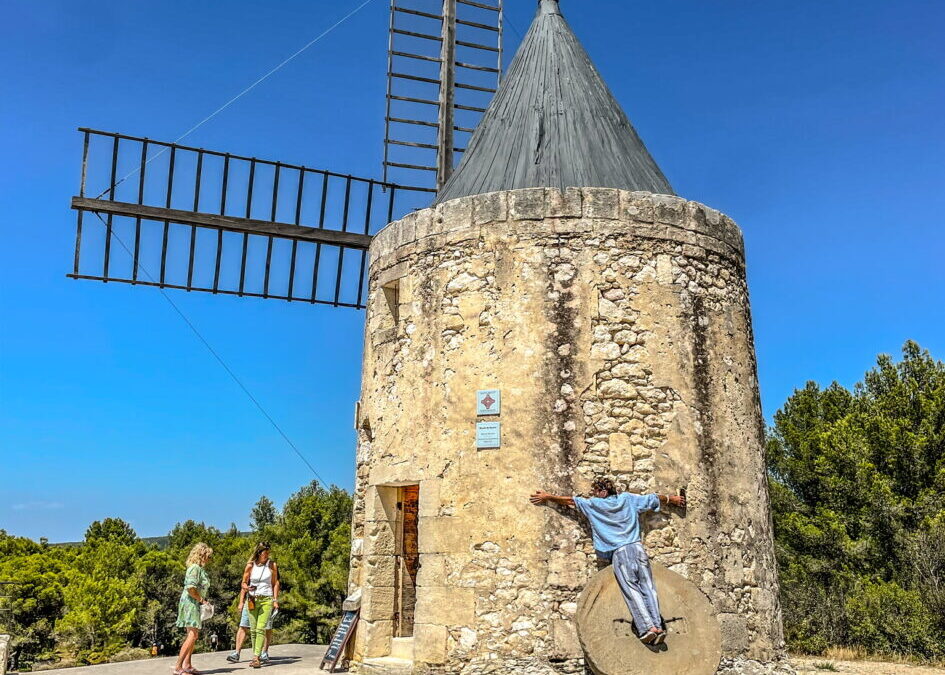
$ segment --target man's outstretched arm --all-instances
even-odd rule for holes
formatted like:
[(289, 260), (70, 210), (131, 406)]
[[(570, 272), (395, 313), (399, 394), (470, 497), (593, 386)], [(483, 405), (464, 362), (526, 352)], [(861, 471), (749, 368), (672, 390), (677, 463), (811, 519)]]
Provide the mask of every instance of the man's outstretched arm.
[(550, 503), (573, 507), (575, 506), (574, 499), (570, 496), (556, 496), (542, 490), (538, 490), (530, 496), (529, 501), (535, 505), (542, 505)]
[(657, 498), (659, 499), (661, 505), (670, 505), (680, 507), (686, 507), (686, 498), (683, 496), (669, 495), (657, 494)]

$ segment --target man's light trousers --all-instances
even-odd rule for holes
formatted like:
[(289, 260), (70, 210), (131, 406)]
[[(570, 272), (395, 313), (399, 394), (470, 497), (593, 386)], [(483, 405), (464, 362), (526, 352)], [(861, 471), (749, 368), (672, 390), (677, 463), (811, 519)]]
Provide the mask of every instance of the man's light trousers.
[(615, 575), (631, 614), (639, 636), (643, 636), (651, 627), (662, 628), (662, 623), (657, 595), (652, 576), (650, 560), (641, 542), (634, 542), (613, 551), (612, 563)]

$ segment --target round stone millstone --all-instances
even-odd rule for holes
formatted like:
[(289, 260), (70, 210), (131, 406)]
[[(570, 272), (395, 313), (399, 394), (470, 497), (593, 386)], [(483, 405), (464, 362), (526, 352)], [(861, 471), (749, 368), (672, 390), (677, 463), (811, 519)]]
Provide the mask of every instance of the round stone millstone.
[(611, 566), (599, 571), (588, 583), (579, 598), (576, 618), (578, 637), (585, 654), (587, 663), (596, 675), (714, 675), (721, 661), (721, 635), (719, 626), (708, 599), (694, 584), (654, 561), (652, 570), (663, 618), (666, 623), (667, 637), (661, 646), (646, 646), (633, 632), (631, 615), (618, 585)]

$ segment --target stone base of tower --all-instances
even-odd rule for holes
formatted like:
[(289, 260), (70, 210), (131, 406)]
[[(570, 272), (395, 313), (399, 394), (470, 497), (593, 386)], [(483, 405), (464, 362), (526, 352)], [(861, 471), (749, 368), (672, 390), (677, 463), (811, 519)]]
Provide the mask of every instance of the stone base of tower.
[[(373, 669), (409, 638), (413, 673), (581, 673), (585, 663), (575, 621), (578, 596), (599, 569), (586, 525), (568, 509), (530, 506), (528, 493), (540, 488), (561, 494), (585, 493), (595, 477), (610, 476), (624, 491), (673, 493), (686, 488), (690, 507), (651, 515), (644, 523), (645, 544), (653, 560), (694, 585), (707, 601), (718, 627), (724, 673), (778, 673), (783, 646), (763, 458), (763, 439), (741, 234), (733, 221), (711, 208), (676, 197), (598, 188), (560, 190), (539, 188), (492, 193), (449, 201), (388, 225), (372, 242), (358, 445), (350, 584), (363, 590), (361, 619), (352, 645), (354, 661)], [(499, 420), (502, 444), (496, 449), (477, 449), (476, 422)], [(477, 419), (476, 391), (485, 389), (501, 391), (501, 415)]]

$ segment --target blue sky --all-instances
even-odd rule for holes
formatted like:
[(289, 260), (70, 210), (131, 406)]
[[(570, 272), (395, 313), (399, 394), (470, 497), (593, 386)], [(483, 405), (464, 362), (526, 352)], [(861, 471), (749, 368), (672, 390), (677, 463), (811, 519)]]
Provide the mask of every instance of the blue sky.
[[(55, 541), (79, 539), (90, 520), (120, 515), (145, 536), (164, 534), (182, 518), (245, 526), (252, 503), (263, 493), (280, 503), (312, 475), (155, 289), (67, 280), (75, 230), (68, 199), (77, 191), (82, 125), (171, 141), (356, 6), (361, 0), (204, 3), (6, 0), (0, 34), (0, 149), (0, 228), (0, 481), (0, 529)], [(685, 0), (646, 3), (621, 0), (562, 0), (565, 14), (678, 193), (728, 212), (744, 228), (764, 410), (768, 417), (807, 379), (855, 383), (880, 351), (895, 353), (910, 337), (944, 359), (945, 211), (945, 6), (937, 0), (779, 1)], [(173, 299), (328, 482), (351, 488), (353, 473), (353, 403), (358, 397), (363, 316), (356, 311), (173, 291)], [(193, 145), (378, 177), (383, 135), (387, 2), (377, 0), (187, 139)], [(532, 0), (506, 0), (512, 47), (530, 23)]]

